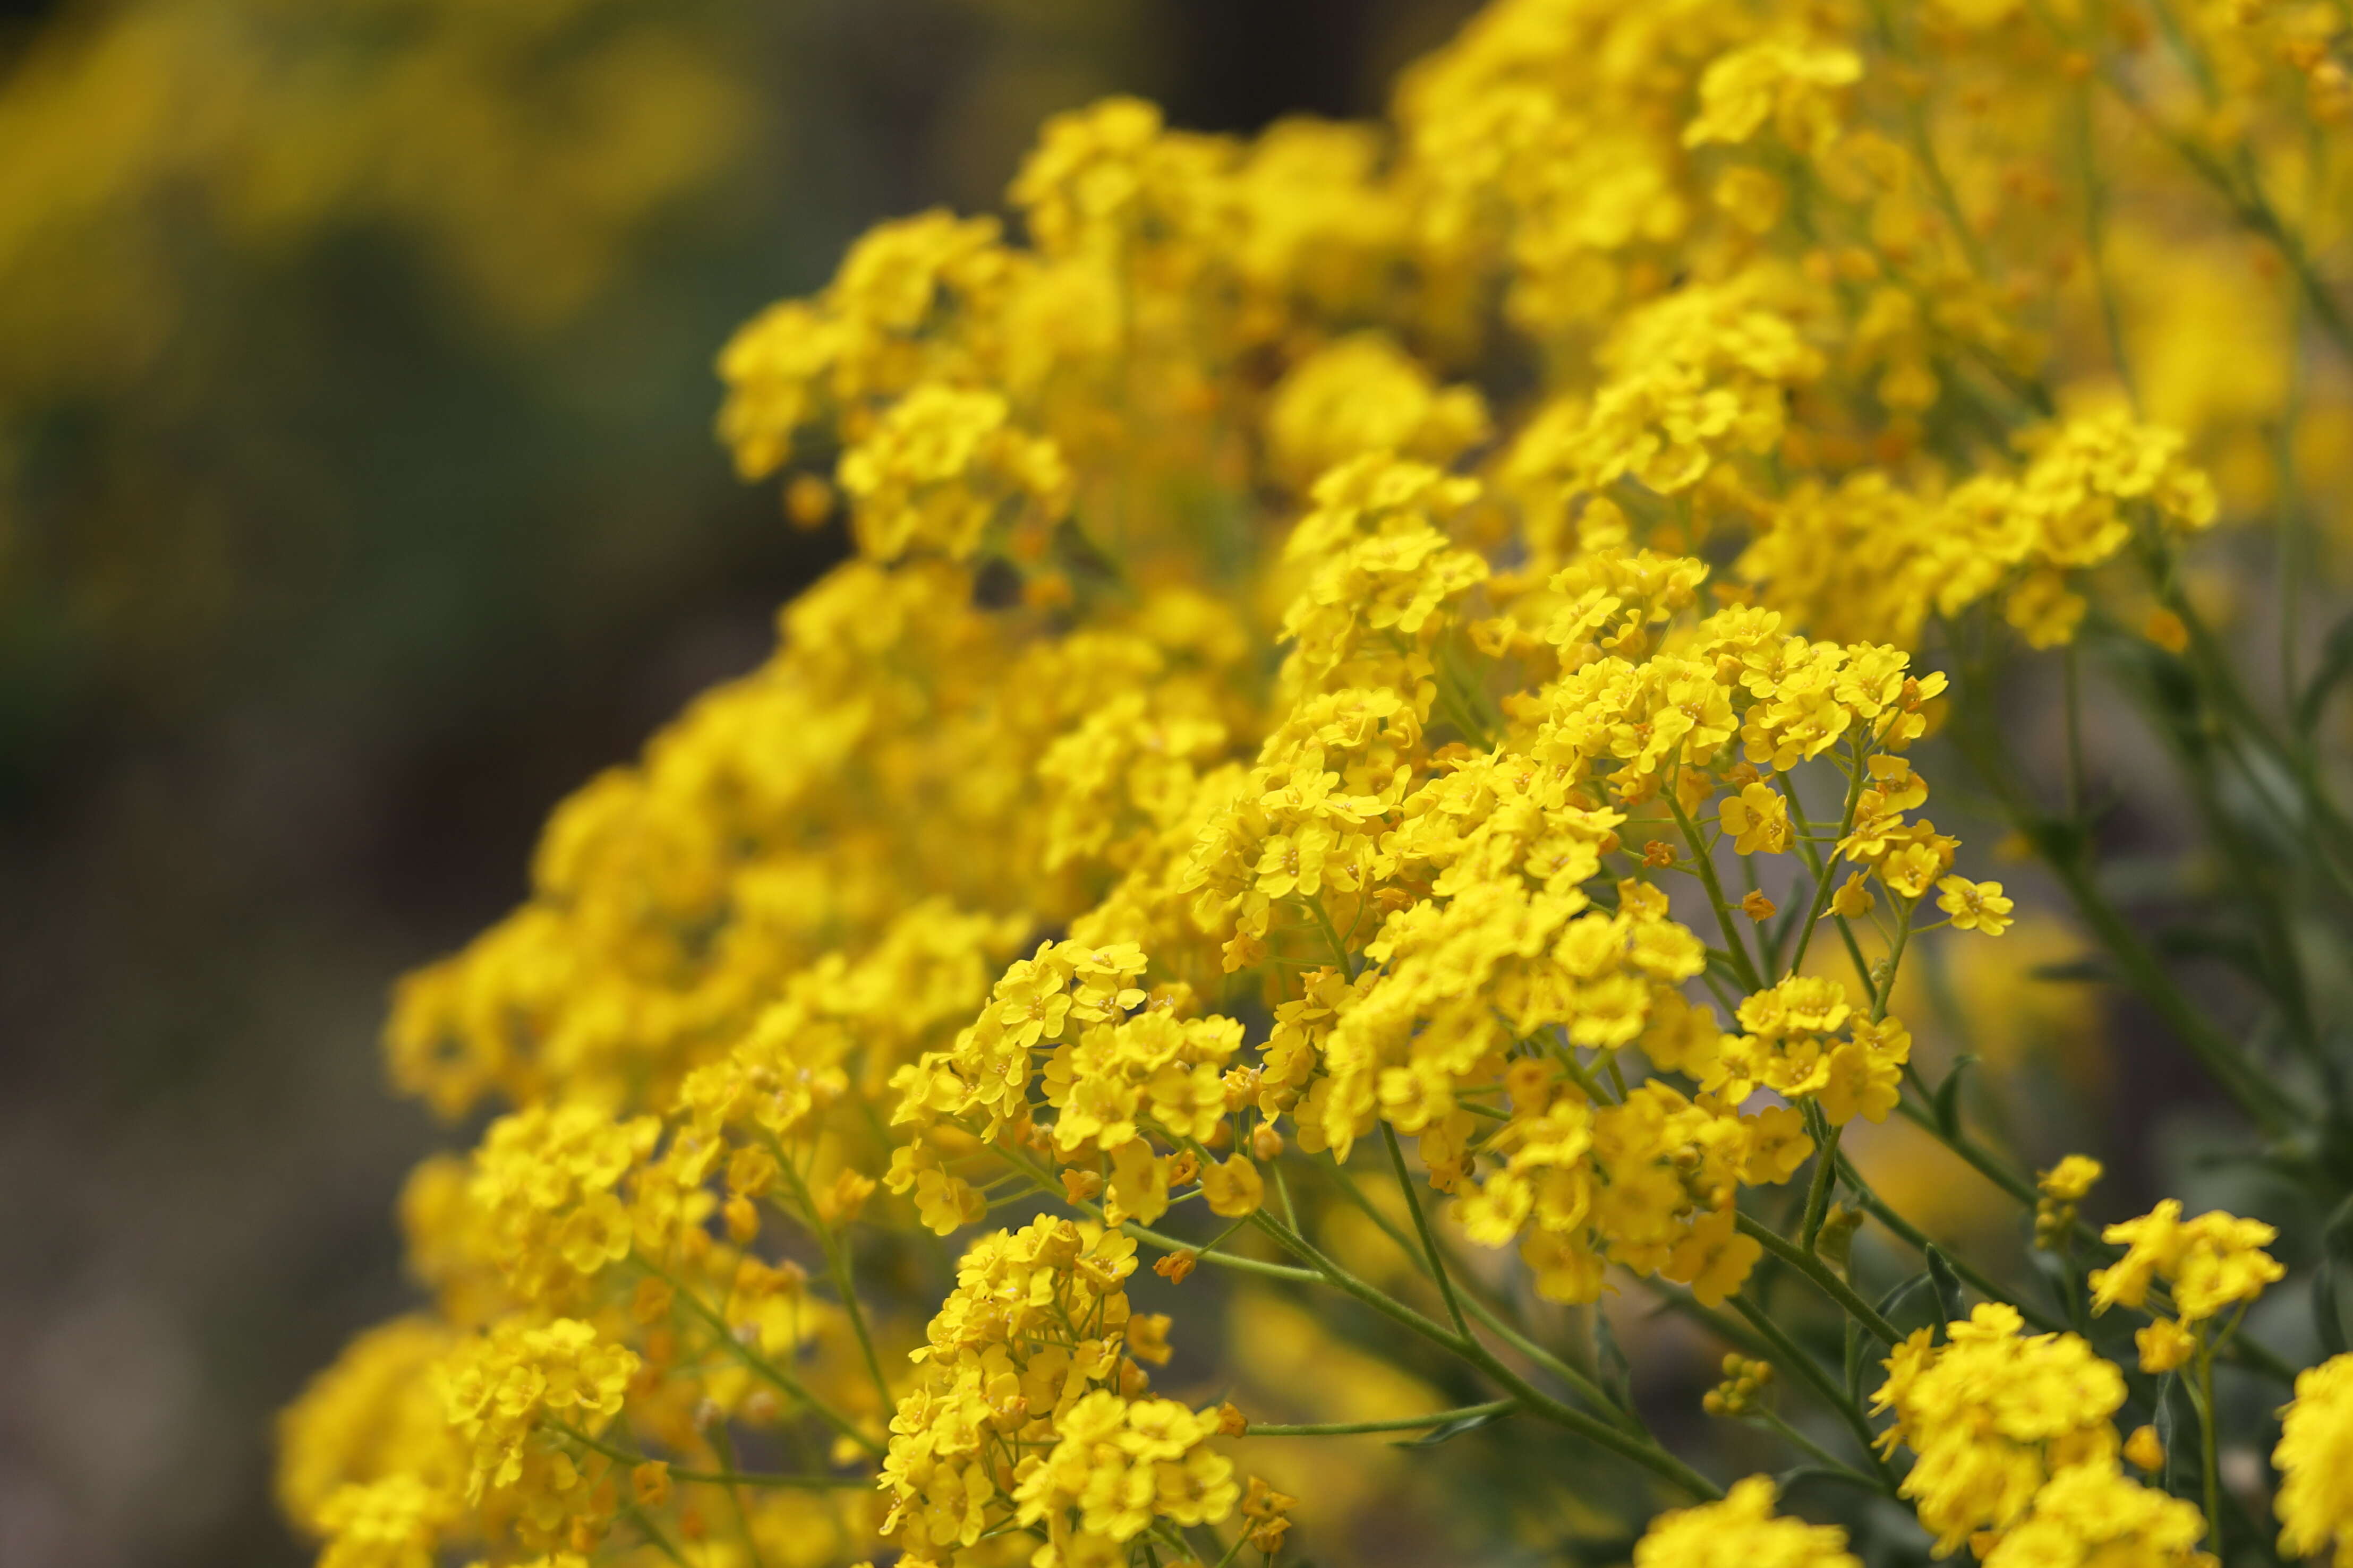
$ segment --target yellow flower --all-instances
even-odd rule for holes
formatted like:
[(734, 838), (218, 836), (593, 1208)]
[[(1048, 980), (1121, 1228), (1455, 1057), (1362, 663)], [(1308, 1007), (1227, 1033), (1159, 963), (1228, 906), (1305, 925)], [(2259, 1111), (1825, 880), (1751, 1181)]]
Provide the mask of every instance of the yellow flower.
[(1876, 902), (1864, 875), (1860, 872), (1851, 872), (1846, 879), (1832, 895), (1831, 909), (1836, 915), (1846, 920), (1858, 920), (1869, 914)]
[(1736, 1231), (1734, 1213), (1728, 1206), (1702, 1215), (1675, 1243), (1662, 1273), (1667, 1278), (1688, 1286), (1695, 1299), (1710, 1308), (1718, 1307), (1744, 1283), (1762, 1254), (1762, 1244)]
[(1225, 1218), (1240, 1218), (1257, 1211), (1263, 1202), (1263, 1182), (1254, 1163), (1246, 1156), (1237, 1153), (1219, 1163), (1207, 1166), (1200, 1175), (1201, 1191), (1211, 1212)]
[(1973, 882), (1961, 877), (1946, 877), (1936, 884), (1939, 893), (1938, 905), (1950, 918), (1951, 926), (1959, 931), (1977, 931), (1989, 936), (2000, 936), (2010, 925), (2013, 901), (2004, 895), (2000, 882)]
[(1725, 831), (1736, 837), (1735, 852), (1743, 855), (1788, 852), (1793, 838), (1786, 802), (1779, 793), (1760, 782), (1746, 784), (1738, 795), (1726, 796), (1719, 809)]

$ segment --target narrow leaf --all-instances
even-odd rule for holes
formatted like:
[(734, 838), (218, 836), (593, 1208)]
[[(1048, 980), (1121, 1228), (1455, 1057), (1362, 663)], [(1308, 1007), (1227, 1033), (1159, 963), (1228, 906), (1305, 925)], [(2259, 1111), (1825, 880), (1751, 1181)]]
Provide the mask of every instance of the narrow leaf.
[(1437, 1446), (1494, 1423), (1511, 1412), (1505, 1411), (1489, 1411), (1440, 1424), (1417, 1437), (1390, 1443), (1391, 1447), (1398, 1448), (1420, 1448)]
[(1926, 1248), (1928, 1274), (1933, 1283), (1942, 1320), (1945, 1323), (1958, 1321), (1966, 1316), (1961, 1283), (1947, 1256), (1931, 1242)]
[(1948, 1136), (1957, 1136), (1960, 1130), (1958, 1098), (1966, 1071), (1978, 1059), (1974, 1055), (1963, 1054), (1957, 1057), (1946, 1078), (1935, 1092), (1933, 1109), (1939, 1127)]

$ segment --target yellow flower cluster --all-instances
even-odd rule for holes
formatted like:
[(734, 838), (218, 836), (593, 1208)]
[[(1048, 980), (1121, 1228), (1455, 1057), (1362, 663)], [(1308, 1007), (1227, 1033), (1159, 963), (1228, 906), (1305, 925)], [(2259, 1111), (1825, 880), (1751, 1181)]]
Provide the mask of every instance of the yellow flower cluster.
[[(386, 1041), (396, 1081), (453, 1118), (497, 1102), (474, 1159), (427, 1163), (404, 1207), (437, 1320), (364, 1339), (288, 1419), (287, 1505), (346, 1553), (662, 1552), (693, 1562), (857, 1562), (1085, 1568), (1290, 1550), (1292, 1475), (1240, 1489), (1219, 1439), (1412, 1430), (1412, 1419), (1262, 1424), (1147, 1393), (1171, 1325), (1127, 1300), (1141, 1246), (1173, 1289), (1202, 1268), (1343, 1301), (1353, 1348), (1398, 1335), (1398, 1377), (1419, 1390), (1441, 1355), (1501, 1395), (1419, 1422), (1447, 1439), (1504, 1416), (1551, 1426), (1704, 1505), (1658, 1521), (1638, 1563), (1854, 1562), (1838, 1531), (1777, 1516), (1769, 1482), (1716, 1489), (1521, 1307), (1644, 1289), (1766, 1352), (1780, 1387), (1841, 1403), (1767, 1292), (1803, 1289), (1891, 1348), (1878, 1440), (1852, 1396), (1852, 1482), (1908, 1499), (1940, 1550), (2040, 1564), (2198, 1563), (2212, 1520), (2119, 1470), (2126, 1373), (2004, 1300), (1905, 1340), (1861, 1289), (1897, 1247), (1939, 1255), (1865, 1178), (1862, 1125), (1900, 1116), (2035, 1206), (2037, 1239), (2061, 1252), (2098, 1167), (2075, 1155), (2035, 1183), (1973, 1136), (1924, 1014), (1897, 992), (1905, 955), (2010, 928), (2017, 905), (1925, 811), (1936, 734), (1986, 750), (1993, 666), (2154, 596), (2189, 636), (2178, 558), (2234, 494), (2190, 458), (2261, 419), (2164, 420), (2159, 399), (2046, 383), (2104, 313), (2049, 279), (2017, 121), (2048, 127), (2096, 88), (2021, 7), (1947, 0), (1868, 23), (1863, 6), (1500, 0), (1402, 80), (1388, 129), (1288, 121), (1250, 140), (1175, 132), (1123, 99), (1054, 119), (1011, 186), (1012, 224), (930, 213), (870, 233), (816, 298), (774, 306), (725, 348), (721, 430), (746, 477), (782, 477), (804, 523), (844, 508), (852, 554), (783, 613), (780, 647), (556, 811), (521, 910), (401, 989)], [(2167, 1206), (2107, 1234), (2128, 1250), (2091, 1278), (2093, 1306), (2154, 1307), (2145, 1365), (2265, 1364), (2235, 1312), (2279, 1274), (2268, 1226)], [(2295, 1540), (2331, 1540), (2336, 1384), (2315, 1383), (2280, 1447)], [(2082, 898), (2099, 892), (2025, 785), (2000, 801)], [(2176, 1029), (2197, 1010), (2137, 949), (2126, 968)], [(1936, 110), (1945, 78), (2031, 115)], [(1746, 1408), (1766, 1375), (1743, 1361), (1716, 1404)], [(1615, 1483), (1630, 1539), (1661, 1499)], [(937, 1238), (990, 1225), (954, 1269)], [(421, 1416), (405, 1382), (449, 1391)]]
[(1982, 1531), (1997, 1539), (2021, 1521), (2049, 1481), (2065, 1470), (2109, 1462), (2119, 1450), (2112, 1418), (2126, 1397), (2124, 1375), (2078, 1335), (2059, 1333), (2026, 1335), (2019, 1310), (2002, 1302), (1979, 1304), (1967, 1321), (1947, 1324), (1944, 1343), (1928, 1329), (1912, 1334), (1887, 1363), (1887, 1378), (1873, 1397), (1874, 1408), (1893, 1412), (1894, 1422), (1880, 1437), (1883, 1447), (1909, 1447), (1918, 1458), (1903, 1485), (1942, 1552), (1948, 1552)]
[(1832, 1125), (1841, 1125), (1859, 1115), (1874, 1121), (1883, 1120), (1897, 1101), (1901, 1068), (1910, 1057), (1910, 1037), (1900, 1022), (1858, 1016), (1846, 986), (1835, 979), (1796, 976), (1743, 1000), (1736, 1016), (1744, 1034), (1725, 1043), (1704, 1079), (1709, 1088), (1734, 1103), (1746, 1100), (1761, 1087), (1789, 1100), (1817, 1102)]
[(1902, 492), (1876, 475), (1849, 480), (1833, 491), (1803, 487), (1767, 510), (1765, 523), (1735, 568), (1766, 602), (1788, 609), (1827, 634), (1912, 643), (1930, 616), (1954, 617), (1982, 599), (1998, 598), (2006, 619), (2035, 648), (2071, 642), (2088, 604), (2072, 583), (2120, 555), (2140, 527), (2193, 533), (2213, 522), (2217, 504), (2211, 481), (2181, 458), (2179, 435), (2108, 414), (2077, 419), (2040, 433), (2016, 475), (1978, 475), (1934, 500)]
[(895, 1413), (881, 1479), (895, 1499), (881, 1531), (901, 1540), (909, 1561), (949, 1564), (995, 1561), (981, 1542), (1016, 1526), (1041, 1536), (1037, 1568), (1067, 1568), (1121, 1560), (1117, 1550), (1162, 1520), (1181, 1527), (1224, 1520), (1239, 1497), (1230, 1461), (1203, 1445), (1220, 1427), (1215, 1409), (1196, 1413), (1171, 1400), (1144, 1397), (1149, 1378), (1137, 1361), (1166, 1362), (1165, 1321), (1134, 1317), (1121, 1283), (1135, 1268), (1135, 1243), (1118, 1233), (1042, 1216), (1017, 1233), (998, 1232), (976, 1241), (958, 1266), (957, 1285), (929, 1326), (927, 1345), (913, 1352), (921, 1372)]
[(2118, 1304), (2139, 1310), (2159, 1281), (2170, 1289), (2172, 1316), (2158, 1316), (2136, 1335), (2144, 1371), (2166, 1372), (2184, 1364), (2209, 1336), (2211, 1320), (2234, 1306), (2242, 1311), (2269, 1285), (2284, 1277), (2284, 1268), (2263, 1249), (2277, 1237), (2271, 1225), (2215, 1211), (2184, 1222), (2179, 1201), (2167, 1198), (2147, 1215), (2105, 1227), (2102, 1239), (2127, 1247), (2121, 1259), (2091, 1274), (2093, 1310), (2098, 1312)]
[(480, 1505), (489, 1493), (495, 1507), (513, 1514), (512, 1527), (525, 1545), (548, 1546), (569, 1539), (574, 1520), (609, 1514), (615, 1506), (609, 1488), (597, 1489), (565, 1448), (547, 1439), (549, 1426), (575, 1429), (593, 1438), (617, 1415), (640, 1360), (627, 1348), (603, 1340), (588, 1323), (559, 1317), (542, 1329), (504, 1322), (453, 1357), (444, 1394), (450, 1425), (468, 1448), (465, 1500)]

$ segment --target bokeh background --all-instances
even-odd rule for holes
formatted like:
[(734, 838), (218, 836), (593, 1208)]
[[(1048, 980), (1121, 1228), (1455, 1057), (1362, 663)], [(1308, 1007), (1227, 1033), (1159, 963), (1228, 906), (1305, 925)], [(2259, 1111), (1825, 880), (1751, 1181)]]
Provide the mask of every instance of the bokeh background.
[(268, 1499), (270, 1416), (353, 1331), (405, 1303), (390, 1208), (402, 1173), (444, 1133), (383, 1089), (375, 1040), (391, 979), (461, 942), (522, 894), (529, 847), (545, 810), (709, 682), (756, 662), (777, 605), (832, 556), (834, 542), (788, 528), (768, 487), (739, 487), (711, 437), (716, 347), (763, 303), (822, 283), (846, 241), (874, 219), (935, 203), (990, 208), (1042, 115), (1119, 89), (1156, 97), (1179, 124), (1249, 131), (1286, 111), (1372, 112), (1385, 79), (1469, 8), (1444, 0), (8, 0), (0, 4), (0, 1563), (48, 1567), (301, 1562)]

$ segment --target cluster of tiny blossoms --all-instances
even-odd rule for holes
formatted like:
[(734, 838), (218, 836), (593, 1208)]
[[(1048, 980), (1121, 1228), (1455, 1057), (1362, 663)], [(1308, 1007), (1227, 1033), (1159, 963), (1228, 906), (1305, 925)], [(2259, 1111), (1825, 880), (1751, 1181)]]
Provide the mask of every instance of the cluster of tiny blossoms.
[[(2179, 343), (2143, 388), (2064, 357), (2124, 312), (2100, 257), (2056, 268), (2045, 223), (2012, 212), (2037, 127), (2144, 81), (2146, 39), (2094, 7), (1952, 0), (1894, 10), (1761, 0), (1500, 0), (1403, 79), (1387, 127), (1289, 120), (1250, 140), (1182, 133), (1129, 99), (1056, 117), (1009, 187), (1010, 222), (924, 213), (860, 239), (823, 290), (762, 313), (724, 349), (722, 433), (747, 479), (778, 477), (795, 524), (841, 527), (852, 555), (782, 612), (778, 649), (557, 808), (521, 909), (399, 989), (386, 1042), (395, 1080), (451, 1119), (491, 1112), (476, 1149), (421, 1166), (401, 1208), (429, 1310), (363, 1336), (287, 1415), (282, 1497), (333, 1568), (662, 1558), (694, 1568), (858, 1563), (1094, 1568), (1293, 1552), (1296, 1479), (1248, 1473), (1257, 1437), (1546, 1422), (1608, 1478), (1580, 1509), (1619, 1518), (1641, 1568), (1854, 1562), (1841, 1529), (1786, 1517), (1762, 1478), (1721, 1491), (1591, 1372), (1617, 1355), (1546, 1342), (1609, 1292), (1651, 1291), (1739, 1348), (1710, 1412), (1767, 1426), (1917, 1514), (1910, 1543), (2013, 1567), (2211, 1563), (2214, 1510), (2125, 1475), (2163, 1445), (2116, 1424), (2186, 1384), (2207, 1411), (2247, 1304), (2281, 1275), (2262, 1223), (2165, 1206), (2098, 1236), (2078, 1218), (2096, 1163), (2011, 1178), (2074, 1307), (2139, 1313), (2143, 1379), (2000, 1295), (1907, 1338), (1853, 1284), (1866, 1216), (1953, 1292), (1952, 1263), (1868, 1186), (1841, 1139), (1900, 1113), (1999, 1173), (1891, 1009), (1905, 953), (2003, 935), (2013, 898), (1927, 816), (1929, 756), (1988, 653), (2131, 637), (2170, 658), (2194, 644), (2178, 555), (2240, 499), (2191, 458), (2294, 446), (2242, 405), (2186, 402)], [(1176, 1290), (1200, 1267), (1346, 1307), (1346, 1338), (1421, 1388), (1436, 1358), (1497, 1397), (1422, 1419), (1255, 1425), (1198, 1369), (1167, 1399), (1170, 1321), (1128, 1301), (1145, 1252)], [(2346, 110), (2316, 7), (2201, 5), (2179, 38), (2228, 99), (2197, 132), (2303, 145), (2304, 115)], [(2353, 1554), (2343, 1361), (2299, 1379), (2275, 1456), (2289, 1550)], [(1777, 1280), (1848, 1320), (1847, 1394), (1765, 1305)], [(1755, 1397), (1769, 1378), (1846, 1415), (1853, 1452), (1839, 1460)], [(2099, 150), (2117, 182), (2192, 179), (2138, 143)], [(2118, 209), (2155, 299), (2176, 256)], [(1352, 1250), (1370, 1226), (1403, 1249), (1384, 1276)]]

